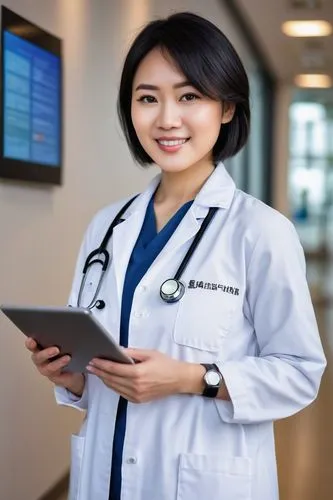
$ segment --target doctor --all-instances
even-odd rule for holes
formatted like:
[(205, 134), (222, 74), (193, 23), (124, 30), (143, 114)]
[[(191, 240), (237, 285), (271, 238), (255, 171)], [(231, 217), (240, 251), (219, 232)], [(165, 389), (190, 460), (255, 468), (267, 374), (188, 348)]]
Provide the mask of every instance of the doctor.
[(119, 116), (131, 151), (138, 162), (145, 165), (155, 163), (161, 171), (144, 192), (127, 205), (106, 244), (111, 259), (101, 282), (101, 267), (97, 262), (87, 268), (86, 280), (82, 283), (82, 272), (89, 254), (99, 247), (112, 222), (128, 200), (118, 202), (100, 211), (89, 226), (80, 251), (69, 304), (91, 307), (95, 315), (138, 363), (129, 366), (93, 358), (85, 374), (64, 374), (60, 371), (69, 361), (68, 356), (52, 361), (56, 348), (38, 351), (33, 340), (26, 341), (38, 370), (56, 384), (56, 398), (59, 403), (88, 411), (80, 433), (72, 437), (70, 500), (277, 500), (278, 492), (273, 430), (273, 421), (294, 414), (312, 402), (317, 394), (325, 362), (305, 276), (304, 256), (295, 229), (289, 221), (276, 211), (236, 188), (221, 161), (236, 154), (246, 144), (250, 121), (248, 80), (240, 59), (226, 37), (209, 21), (189, 13), (179, 13), (147, 25), (135, 40), (126, 58), (119, 93)]

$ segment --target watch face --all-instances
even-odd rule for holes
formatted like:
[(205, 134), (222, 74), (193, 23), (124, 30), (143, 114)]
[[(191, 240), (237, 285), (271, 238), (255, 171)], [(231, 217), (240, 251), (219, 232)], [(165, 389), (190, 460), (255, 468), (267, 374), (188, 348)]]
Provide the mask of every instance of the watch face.
[(218, 386), (220, 382), (221, 378), (219, 374), (215, 371), (214, 371), (211, 370), (206, 373), (205, 378), (206, 383), (211, 386)]

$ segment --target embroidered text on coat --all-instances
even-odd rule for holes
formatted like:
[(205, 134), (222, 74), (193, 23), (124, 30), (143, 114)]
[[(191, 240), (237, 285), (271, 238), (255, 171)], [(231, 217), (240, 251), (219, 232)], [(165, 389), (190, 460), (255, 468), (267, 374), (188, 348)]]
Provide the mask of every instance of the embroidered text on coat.
[(239, 288), (234, 287), (221, 284), (192, 280), (190, 280), (188, 286), (189, 290), (190, 289), (200, 288), (208, 290), (220, 291), (238, 296), (239, 294)]

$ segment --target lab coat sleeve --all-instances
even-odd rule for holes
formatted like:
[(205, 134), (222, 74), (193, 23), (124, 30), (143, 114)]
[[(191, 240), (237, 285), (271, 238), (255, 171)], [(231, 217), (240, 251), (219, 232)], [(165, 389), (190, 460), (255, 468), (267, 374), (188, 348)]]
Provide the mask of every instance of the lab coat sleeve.
[(232, 402), (216, 401), (221, 418), (228, 423), (256, 423), (284, 418), (293, 414), (310, 404), (316, 397), (326, 362), (319, 336), (314, 312), (306, 279), (304, 253), (293, 225), (285, 217), (279, 216), (274, 224), (264, 226), (255, 244), (249, 261), (247, 275), (247, 301), (258, 344), (258, 357), (249, 357), (218, 363)]
[(83, 411), (87, 410), (88, 404), (88, 387), (89, 385), (88, 376), (86, 376), (85, 384), (83, 393), (81, 397), (78, 397), (66, 389), (59, 386), (55, 386), (55, 396), (56, 402), (60, 405), (69, 406), (77, 409)]

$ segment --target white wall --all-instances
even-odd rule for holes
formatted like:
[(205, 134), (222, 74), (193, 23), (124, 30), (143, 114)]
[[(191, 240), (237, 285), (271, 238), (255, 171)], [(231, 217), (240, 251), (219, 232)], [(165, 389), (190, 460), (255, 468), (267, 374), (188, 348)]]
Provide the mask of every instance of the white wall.
[[(181, 0), (113, 0), (6, 0), (6, 6), (60, 37), (64, 40), (65, 75), (64, 80), (65, 115), (64, 186), (48, 188), (26, 184), (0, 181), (0, 303), (65, 304), (69, 289), (77, 250), (86, 225), (96, 210), (108, 203), (129, 193), (141, 190), (155, 170), (144, 171), (133, 164), (120, 133), (115, 111), (115, 102), (122, 59), (129, 42), (144, 23), (153, 17), (168, 14), (172, 10), (191, 10), (208, 17), (222, 28), (231, 39), (249, 67), (251, 60), (219, 1)], [(59, 479), (69, 466), (69, 434), (77, 430), (81, 416), (72, 410), (56, 407), (51, 385), (37, 374), (23, 345), (23, 337), (1, 314), (0, 321), (0, 500), (35, 500)]]

